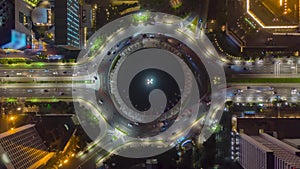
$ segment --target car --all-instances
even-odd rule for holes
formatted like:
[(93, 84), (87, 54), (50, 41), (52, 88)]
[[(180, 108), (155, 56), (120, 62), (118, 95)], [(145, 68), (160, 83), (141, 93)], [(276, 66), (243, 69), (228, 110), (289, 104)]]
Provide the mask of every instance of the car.
[(46, 73), (50, 71), (47, 69), (45, 69), (44, 72), (46, 72)]
[(243, 90), (239, 89), (237, 89), (237, 92), (238, 94), (243, 92)]
[(160, 129), (160, 132), (164, 132), (166, 130), (166, 126), (162, 126)]
[(101, 104), (103, 104), (103, 100), (99, 99), (98, 103), (99, 102)]
[(155, 36), (153, 35), (149, 35), (150, 38), (155, 38)]
[(62, 92), (60, 92), (59, 95), (61, 95), (61, 96), (65, 94)]
[(291, 89), (291, 94), (297, 94), (297, 90), (294, 88)]
[(34, 91), (32, 89), (28, 89), (27, 91), (28, 93), (32, 93)]
[(130, 123), (127, 124), (127, 125), (132, 128), (134, 126)]
[(49, 92), (46, 88), (44, 91), (45, 92)]

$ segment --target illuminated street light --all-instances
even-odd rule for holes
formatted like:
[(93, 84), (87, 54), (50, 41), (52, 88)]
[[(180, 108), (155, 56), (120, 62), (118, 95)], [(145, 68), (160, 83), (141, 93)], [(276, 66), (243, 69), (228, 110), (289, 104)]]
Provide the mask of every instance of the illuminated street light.
[(12, 121), (16, 118), (13, 116), (12, 116), (10, 117), (10, 121)]
[(153, 84), (154, 81), (153, 78), (149, 78), (151, 79), (147, 79), (147, 85), (149, 85)]

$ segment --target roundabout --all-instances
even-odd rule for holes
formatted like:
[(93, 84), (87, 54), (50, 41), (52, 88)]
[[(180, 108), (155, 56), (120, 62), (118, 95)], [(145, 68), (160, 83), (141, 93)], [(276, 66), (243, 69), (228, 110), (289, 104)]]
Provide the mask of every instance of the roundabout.
[[(221, 118), (225, 96), (226, 81), (223, 68), (215, 62), (217, 58), (217, 52), (201, 30), (193, 31), (190, 27), (191, 23), (172, 15), (150, 12), (144, 12), (125, 16), (110, 23), (99, 30), (90, 38), (88, 47), (79, 54), (78, 62), (93, 65), (93, 69), (87, 72), (86, 79), (94, 79), (94, 85), (88, 87), (93, 89), (94, 93), (87, 93), (73, 92), (73, 98), (80, 98), (91, 103), (98, 113), (93, 112), (89, 115), (80, 104), (74, 104), (76, 113), (82, 126), (91, 139), (99, 141), (99, 146), (111, 153), (133, 158), (149, 157), (160, 154), (175, 146), (177, 140), (188, 135), (193, 135), (191, 129), (199, 131), (198, 142), (202, 143), (212, 134), (212, 130)], [(95, 122), (87, 122), (83, 116), (91, 116)]]

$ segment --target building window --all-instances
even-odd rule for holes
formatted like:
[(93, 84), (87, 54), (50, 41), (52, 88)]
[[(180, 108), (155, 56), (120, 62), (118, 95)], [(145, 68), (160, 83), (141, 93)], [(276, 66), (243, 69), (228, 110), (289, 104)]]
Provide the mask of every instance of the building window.
[(19, 12), (19, 23), (22, 23), (23, 25), (24, 21), (24, 14), (21, 12)]

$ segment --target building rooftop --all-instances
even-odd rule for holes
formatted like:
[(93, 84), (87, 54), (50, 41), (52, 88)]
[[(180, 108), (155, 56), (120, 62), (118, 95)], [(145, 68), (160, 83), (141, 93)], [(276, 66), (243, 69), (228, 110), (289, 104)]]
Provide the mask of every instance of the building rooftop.
[(291, 0), (287, 1), (277, 0), (277, 2), (273, 0), (247, 0), (247, 12), (258, 24), (264, 28), (280, 28), (297, 28), (299, 23), (299, 9), (295, 7), (299, 4), (298, 0)]
[(264, 146), (268, 148), (274, 152), (274, 156), (281, 159), (290, 165), (296, 168), (300, 168), (300, 157), (295, 154), (292, 153), (290, 149), (292, 149), (290, 146), (284, 143), (283, 142), (279, 143), (280, 141), (272, 137), (273, 138), (267, 138), (272, 136), (265, 136), (268, 134), (261, 134), (257, 136), (251, 136), (251, 138), (252, 138)]
[(240, 136), (242, 138), (246, 140), (250, 143), (257, 146), (258, 147), (266, 152), (273, 152), (271, 149), (266, 146), (265, 146), (256, 140), (256, 139), (249, 136), (245, 134), (241, 133)]
[(0, 134), (0, 139), (4, 138), (13, 134), (15, 134), (22, 131), (30, 128), (35, 126), (35, 124), (29, 124), (27, 125), (26, 125), (16, 128), (12, 130), (9, 130), (5, 132)]
[(259, 129), (263, 129), (265, 133), (271, 133), (275, 132), (277, 136), (278, 139), (291, 138), (300, 138), (300, 132), (297, 131), (298, 128), (300, 128), (300, 118), (240, 118), (240, 116), (237, 120), (237, 127), (240, 131), (241, 128), (247, 135), (259, 135)]
[[(48, 20), (51, 20), (51, 16), (48, 15), (50, 14), (51, 13), (51, 9), (41, 7), (37, 7), (33, 9), (31, 13), (32, 22), (36, 25), (38, 26), (40, 25), (42, 26), (47, 25), (52, 23)], [(50, 12), (49, 14), (49, 10)]]
[(29, 124), (6, 132), (0, 134), (0, 153), (3, 157), (1, 162), (8, 168), (13, 168), (22, 169), (31, 168), (29, 169), (37, 168), (42, 165), (50, 159), (54, 154), (47, 151), (47, 148), (40, 137), (33, 124)]
[(300, 149), (300, 138), (297, 138), (293, 139), (283, 139), (282, 141), (298, 149)]

